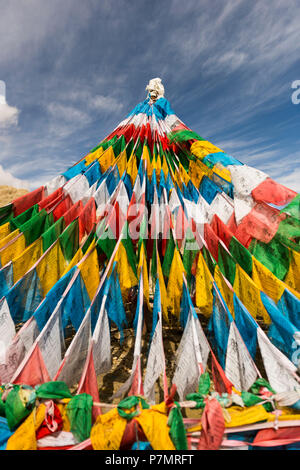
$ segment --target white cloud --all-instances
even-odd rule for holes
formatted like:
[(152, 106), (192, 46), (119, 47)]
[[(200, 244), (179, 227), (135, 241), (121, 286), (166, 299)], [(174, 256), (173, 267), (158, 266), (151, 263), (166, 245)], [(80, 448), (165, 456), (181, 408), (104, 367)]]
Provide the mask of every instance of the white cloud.
[[(274, 0), (271, 6), (258, 0), (252, 2), (231, 0), (220, 2), (216, 0), (190, 0), (184, 3), (180, 0), (172, 0), (167, 8), (170, 23), (164, 24), (162, 15), (153, 15), (153, 22), (145, 22), (143, 42), (135, 40), (138, 36), (128, 20), (129, 14), (122, 10), (116, 15), (121, 3), (117, 0), (114, 8), (108, 0), (88, 0), (87, 4), (74, 0), (44, 2), (43, 0), (11, 0), (1, 9), (0, 24), (0, 56), (1, 70), (10, 71), (12, 65), (25, 60), (24, 65), (32, 65), (24, 86), (14, 87), (16, 95), (12, 99), (19, 104), (26, 119), (26, 131), (18, 127), (9, 144), (0, 142), (0, 161), (5, 164), (14, 155), (9, 171), (32, 182), (36, 176), (42, 178), (50, 171), (57, 173), (66, 168), (103, 137), (123, 118), (122, 111), (144, 98), (144, 88), (149, 78), (158, 74), (164, 78), (168, 98), (179, 116), (196, 131), (241, 161), (268, 171), (273, 178), (282, 177), (290, 167), (289, 181), (296, 177), (291, 167), (294, 158), (289, 159), (287, 153), (291, 154), (291, 144), (286, 148), (274, 136), (273, 130), (245, 122), (290, 100), (291, 95), (289, 70), (299, 58), (300, 12), (296, 0)], [(82, 42), (84, 29), (95, 18), (102, 18), (102, 37), (99, 30), (96, 37), (87, 35), (94, 42), (77, 48), (78, 41)], [(33, 83), (35, 74), (40, 83), (34, 88), (33, 98), (29, 93), (25, 99), (26, 83)], [(236, 82), (234, 88), (221, 90), (229, 81), (230, 73)], [(11, 111), (10, 119), (6, 116), (5, 122), (16, 123), (17, 115)], [(287, 115), (282, 116), (282, 124), (288, 136)], [(46, 62), (51, 68), (51, 73), (43, 73)], [(95, 59), (101, 48), (99, 62), (95, 68)], [(32, 114), (33, 129), (28, 131)], [(132, 17), (132, 23), (137, 24), (138, 17)], [(120, 37), (120, 43), (114, 42), (114, 36)], [(46, 57), (48, 52), (55, 52), (55, 56)], [(61, 45), (57, 48), (56, 39), (60, 38)], [(84, 67), (86, 72), (83, 78), (80, 72)], [(14, 76), (21, 80), (21, 71)], [(124, 60), (127, 67), (121, 67)]]
[(277, 177), (277, 182), (278, 182), (287, 187), (297, 192), (300, 192), (300, 169), (296, 169), (286, 175)]
[[(48, 109), (54, 114), (58, 111), (64, 108), (66, 112), (63, 112), (62, 115), (72, 115), (74, 110), (75, 116), (77, 110), (86, 108), (89, 113), (94, 110), (115, 112), (120, 111), (123, 107), (123, 103), (112, 96), (107, 96), (99, 94), (94, 94), (90, 87), (86, 86), (87, 87), (76, 85), (69, 91), (57, 94), (57, 98), (62, 100), (61, 104), (55, 103), (48, 105)], [(99, 84), (95, 88), (103, 87), (104, 83), (99, 80)]]
[(59, 0), (44, 1), (38, 0), (12, 0), (9, 2), (1, 2), (0, 29), (1, 38), (0, 61), (10, 63), (15, 60), (24, 60), (24, 55), (27, 57), (33, 57), (38, 54), (41, 43), (49, 38), (59, 35), (64, 49), (69, 45), (65, 43), (73, 33), (66, 28), (66, 23), (71, 15), (78, 15), (78, 25), (88, 22), (93, 11), (93, 8), (87, 8), (86, 4), (82, 2), (74, 2), (74, 0), (65, 0), (62, 2)]
[(75, 132), (81, 130), (85, 127), (92, 124), (96, 117), (97, 112), (118, 113), (123, 108), (123, 104), (114, 97), (97, 94), (93, 94), (90, 87), (81, 87), (75, 84), (74, 88), (64, 93), (60, 93), (56, 96), (56, 100), (48, 103), (46, 109), (51, 118), (48, 127), (48, 134), (57, 139), (64, 139)]
[(276, 142), (267, 143), (263, 137), (253, 139), (241, 139), (225, 140), (218, 142), (213, 142), (217, 145), (224, 151), (232, 155), (243, 163), (257, 168), (263, 171), (274, 180), (295, 191), (300, 192), (300, 152), (283, 152), (280, 148), (276, 148)]
[(8, 171), (3, 169), (3, 168), (0, 164), (0, 185), (5, 185), (14, 187), (18, 189), (28, 189), (29, 185), (28, 181), (19, 179), (15, 177)]
[(98, 110), (102, 110), (117, 111), (121, 110), (123, 108), (123, 104), (112, 97), (101, 95), (96, 95), (96, 96), (90, 99), (90, 106)]
[(19, 110), (15, 107), (11, 106), (6, 103), (2, 103), (4, 104), (0, 104), (0, 128), (6, 128), (15, 125), (19, 124), (18, 123)]
[(80, 121), (84, 122), (89, 121), (89, 117), (86, 113), (75, 107), (74, 106), (66, 105), (58, 103), (50, 103), (48, 106), (48, 110), (50, 114), (58, 120), (62, 119), (62, 120), (70, 122), (79, 121)]

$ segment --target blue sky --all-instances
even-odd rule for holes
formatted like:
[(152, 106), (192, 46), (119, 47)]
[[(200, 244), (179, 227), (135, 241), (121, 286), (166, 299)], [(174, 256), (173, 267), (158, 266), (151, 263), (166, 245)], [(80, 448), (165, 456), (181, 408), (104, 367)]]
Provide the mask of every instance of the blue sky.
[(116, 127), (136, 104), (146, 97), (145, 87), (150, 78), (161, 77), (165, 88), (165, 97), (169, 99), (176, 114), (192, 129), (241, 161), (264, 171), (278, 181), (300, 192), (300, 106), (292, 103), (292, 82), (300, 79), (300, 9), (298, 0), (244, 0), (163, 0), (63, 0), (0, 0), (0, 79), (6, 83), (6, 105), (0, 106), (0, 184), (11, 184), (32, 189), (46, 182), (76, 162)]

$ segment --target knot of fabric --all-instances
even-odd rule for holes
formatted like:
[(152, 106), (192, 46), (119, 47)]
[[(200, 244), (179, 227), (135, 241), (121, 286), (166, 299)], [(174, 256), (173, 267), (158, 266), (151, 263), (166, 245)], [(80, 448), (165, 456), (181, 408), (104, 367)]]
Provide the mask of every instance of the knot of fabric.
[(140, 414), (140, 409), (139, 411), (140, 405), (142, 409), (149, 409), (150, 407), (145, 400), (145, 399), (139, 396), (131, 396), (126, 398), (119, 403), (117, 407), (118, 412), (120, 417), (127, 419), (125, 420), (130, 420)]
[(45, 423), (48, 429), (52, 432), (56, 432), (58, 428), (58, 424), (56, 420), (55, 419), (55, 415), (54, 404), (53, 400), (50, 400), (45, 402), (46, 407), (45, 414)]
[(202, 394), (198, 393), (191, 393), (187, 395), (186, 398), (188, 401), (192, 401), (196, 402), (196, 405), (192, 408), (196, 409), (200, 409), (204, 408), (205, 404), (204, 396)]
[(200, 375), (198, 387), (198, 392), (194, 393), (191, 393), (186, 396), (186, 399), (191, 401), (195, 401), (196, 403), (195, 409), (204, 408), (205, 406), (205, 397), (207, 397), (210, 389), (210, 379), (209, 374), (206, 372)]
[(174, 445), (177, 450), (188, 450), (188, 446), (185, 427), (184, 424), (180, 404), (174, 400), (174, 404), (169, 414), (168, 421), (168, 425), (170, 428), (169, 434)]

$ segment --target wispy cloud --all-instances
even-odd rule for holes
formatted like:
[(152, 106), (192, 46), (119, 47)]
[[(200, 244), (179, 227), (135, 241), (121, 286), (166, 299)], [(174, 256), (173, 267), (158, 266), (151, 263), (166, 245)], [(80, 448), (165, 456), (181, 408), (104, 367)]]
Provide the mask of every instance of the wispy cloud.
[[(0, 79), (5, 80), (9, 90), (8, 102), (11, 108), (5, 118), (0, 116), (0, 165), (18, 178), (28, 180), (32, 187), (51, 178), (78, 160), (106, 136), (145, 95), (145, 86), (151, 77), (161, 76), (165, 85), (166, 95), (175, 111), (186, 124), (240, 160), (296, 185), (295, 156), (299, 147), (298, 127), (300, 107), (291, 105), (291, 82), (299, 78), (300, 11), (297, 0), (275, 0), (271, 2), (236, 0), (192, 0), (184, 3), (180, 0), (126, 2), (126, 9), (124, 0), (86, 0), (82, 3), (78, 0), (50, 0), (12, 0), (1, 6), (0, 29)], [(1, 125), (1, 119), (12, 126)]]
[(119, 111), (123, 108), (123, 104), (112, 97), (101, 95), (96, 95), (95, 97), (91, 99), (90, 103), (90, 107), (101, 111), (108, 111), (112, 112)]
[(18, 189), (29, 189), (29, 183), (28, 181), (19, 179), (15, 177), (8, 171), (4, 170), (4, 169), (0, 164), (0, 185), (6, 185), (14, 187)]
[(15, 107), (11, 106), (6, 103), (1, 104), (0, 102), (0, 128), (6, 128), (12, 126), (16, 126), (18, 122), (19, 110)]
[(293, 171), (288, 173), (289, 174), (283, 175), (277, 174), (276, 176), (276, 180), (285, 186), (292, 189), (297, 192), (300, 192), (300, 169), (296, 167)]

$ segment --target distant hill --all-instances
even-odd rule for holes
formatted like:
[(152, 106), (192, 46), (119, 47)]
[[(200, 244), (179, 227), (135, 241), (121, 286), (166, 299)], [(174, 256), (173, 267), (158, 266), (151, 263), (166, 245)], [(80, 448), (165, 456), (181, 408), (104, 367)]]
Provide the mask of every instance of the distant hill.
[(15, 199), (29, 192), (25, 189), (18, 189), (10, 186), (0, 185), (0, 206), (3, 206), (8, 204), (14, 200)]

